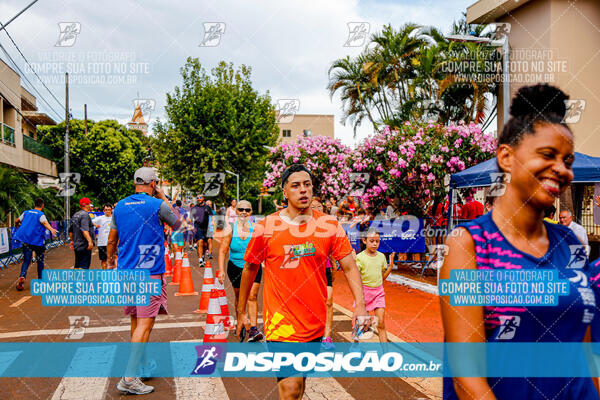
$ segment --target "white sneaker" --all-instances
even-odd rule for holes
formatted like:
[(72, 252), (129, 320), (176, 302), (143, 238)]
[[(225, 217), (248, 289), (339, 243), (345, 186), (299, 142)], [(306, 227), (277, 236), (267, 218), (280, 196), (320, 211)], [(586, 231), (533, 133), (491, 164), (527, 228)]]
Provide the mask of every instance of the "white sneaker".
[(154, 391), (154, 387), (144, 384), (140, 379), (136, 377), (131, 381), (129, 382), (122, 378), (117, 385), (117, 389), (125, 393), (140, 395), (146, 394), (150, 393)]

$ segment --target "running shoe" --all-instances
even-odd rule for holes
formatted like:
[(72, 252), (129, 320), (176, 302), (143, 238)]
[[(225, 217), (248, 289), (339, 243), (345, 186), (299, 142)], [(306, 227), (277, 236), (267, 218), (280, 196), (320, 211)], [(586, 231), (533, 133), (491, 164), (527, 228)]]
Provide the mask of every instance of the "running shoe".
[(16, 285), (16, 290), (20, 291), (24, 290), (24, 286), (23, 286), (25, 282), (25, 278), (23, 277), (19, 277), (18, 281)]
[(157, 368), (157, 364), (155, 360), (151, 359), (145, 364), (143, 364), (139, 366), (138, 370), (138, 374), (140, 378), (140, 380), (144, 381), (150, 379)]
[(199, 258), (199, 267), (204, 267), (205, 265), (204, 259), (202, 258), (203, 257)]
[(264, 336), (255, 326), (251, 327), (248, 336), (248, 342), (259, 342), (263, 340)]
[(335, 348), (334, 342), (330, 336), (326, 337), (322, 340), (321, 347), (324, 350), (334, 350)]
[(135, 378), (129, 382), (122, 378), (117, 385), (117, 389), (125, 393), (126, 394), (130, 394), (141, 395), (150, 393), (154, 391), (154, 387), (144, 384), (139, 378)]

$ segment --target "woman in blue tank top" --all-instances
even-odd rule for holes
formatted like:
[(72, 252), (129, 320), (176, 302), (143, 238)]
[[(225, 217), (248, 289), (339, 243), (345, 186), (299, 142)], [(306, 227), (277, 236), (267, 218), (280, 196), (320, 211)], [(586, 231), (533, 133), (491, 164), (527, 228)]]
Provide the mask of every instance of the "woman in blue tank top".
[[(245, 200), (241, 200), (236, 206), (237, 217), (234, 221), (232, 225), (228, 225), (225, 232), (220, 246), (218, 263), (219, 267), (218, 279), (223, 283), (225, 275), (225, 260), (229, 252), (229, 258), (227, 266), (227, 274), (234, 290), (235, 298), (235, 309), (237, 314), (237, 308), (243, 269), (245, 264), (244, 257), (246, 250), (251, 238), (254, 227), (250, 220), (252, 213), (252, 208), (251, 203)], [(261, 341), (264, 335), (257, 329), (258, 307), (257, 298), (262, 276), (262, 267), (257, 274), (248, 298), (248, 313), (250, 324), (246, 329), (249, 329), (248, 334), (248, 342)], [(243, 316), (236, 315), (236, 319)], [(246, 336), (244, 332), (241, 336)]]
[[(582, 275), (589, 276), (589, 264), (584, 252), (582, 260), (573, 256), (585, 251), (578, 239), (568, 228), (543, 221), (544, 213), (569, 185), (573, 178), (572, 164), (574, 160), (573, 133), (563, 121), (567, 96), (557, 88), (545, 84), (521, 88), (511, 103), (511, 116), (498, 139), (497, 158), (499, 171), (510, 175), (510, 179), (504, 179), (505, 191), (496, 201), (492, 211), (456, 229), (447, 240), (449, 250), (440, 274), (440, 279), (449, 279), (451, 270), (461, 269), (498, 270), (556, 270), (560, 279), (569, 279), (570, 290), (568, 295), (560, 296), (558, 306), (451, 306), (448, 296), (441, 297), (441, 306), (446, 342), (583, 342), (595, 312), (595, 295), (587, 279), (580, 279)], [(444, 399), (599, 399), (591, 378), (514, 378), (457, 377), (444, 379)], [(472, 362), (464, 356), (448, 357), (447, 365)]]

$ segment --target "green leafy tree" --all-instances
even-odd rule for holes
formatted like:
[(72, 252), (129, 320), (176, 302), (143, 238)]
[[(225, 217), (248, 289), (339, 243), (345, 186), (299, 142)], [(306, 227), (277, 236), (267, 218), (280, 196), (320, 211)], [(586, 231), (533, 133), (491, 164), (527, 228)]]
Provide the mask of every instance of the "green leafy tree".
[[(39, 197), (44, 199), (45, 205), (44, 212), (49, 220), (62, 220), (64, 215), (63, 206), (63, 198), (58, 196), (56, 190), (51, 188), (41, 189), (25, 174), (13, 168), (6, 166), (0, 166), (0, 185), (3, 189), (0, 193), (0, 225), (4, 223), (13, 225), (14, 219), (24, 211), (34, 207), (34, 200)], [(13, 214), (13, 218), (9, 220), (9, 214)]]
[[(157, 123), (154, 130), (158, 135), (151, 148), (157, 161), (162, 177), (174, 181), (191, 190), (202, 190), (204, 183), (204, 173), (232, 171), (240, 175), (240, 196), (257, 196), (265, 169), (268, 147), (275, 145), (278, 135), (275, 112), (269, 93), (261, 94), (252, 87), (250, 67), (243, 65), (237, 69), (230, 63), (222, 62), (208, 74), (197, 59), (189, 58), (181, 71), (183, 83), (167, 95), (166, 111), (168, 119), (165, 123)], [(231, 196), (235, 194), (235, 178), (228, 176), (227, 193)]]
[[(99, 205), (106, 202), (114, 203), (133, 192), (133, 174), (136, 169), (143, 165), (144, 160), (148, 155), (146, 140), (140, 131), (129, 130), (114, 120), (88, 121), (88, 135), (84, 130), (84, 122), (80, 120), (70, 120), (70, 171), (81, 174), (81, 180), (76, 189), (72, 204), (76, 209), (78, 199), (82, 197), (89, 197)], [(55, 161), (58, 163), (59, 169), (64, 171), (64, 135), (65, 125), (63, 121), (59, 125), (38, 127), (38, 136), (42, 142), (48, 145), (53, 149)]]

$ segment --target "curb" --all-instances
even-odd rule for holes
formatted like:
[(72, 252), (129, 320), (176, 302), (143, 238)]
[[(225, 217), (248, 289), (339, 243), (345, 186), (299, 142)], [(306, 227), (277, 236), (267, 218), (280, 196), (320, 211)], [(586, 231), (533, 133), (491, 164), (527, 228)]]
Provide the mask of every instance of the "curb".
[(386, 280), (394, 283), (404, 285), (414, 289), (420, 290), (429, 294), (438, 295), (438, 290), (437, 286), (407, 278), (399, 275), (394, 275), (390, 274)]

